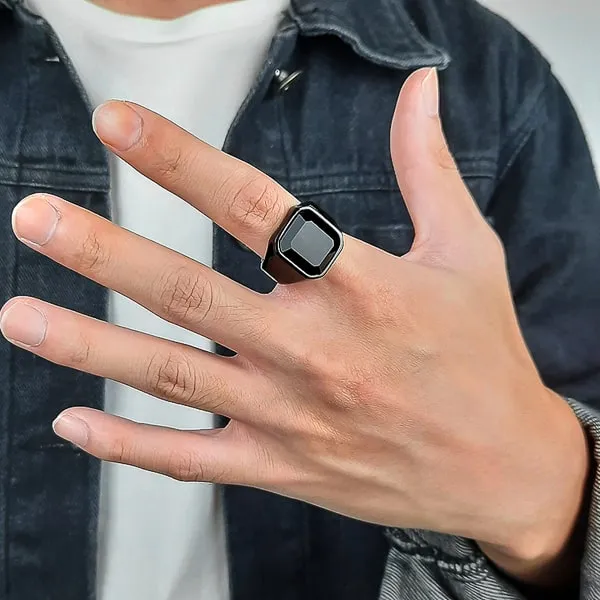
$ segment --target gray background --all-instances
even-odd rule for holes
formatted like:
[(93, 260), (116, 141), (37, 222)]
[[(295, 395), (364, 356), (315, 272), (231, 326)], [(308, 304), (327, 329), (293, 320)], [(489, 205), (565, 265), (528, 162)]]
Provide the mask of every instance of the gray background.
[(519, 29), (535, 42), (545, 55), (553, 64), (555, 72), (568, 91), (584, 124), (596, 163), (597, 169), (600, 169), (600, 66), (598, 62), (600, 55), (600, 0), (481, 0), (482, 4), (507, 18)]

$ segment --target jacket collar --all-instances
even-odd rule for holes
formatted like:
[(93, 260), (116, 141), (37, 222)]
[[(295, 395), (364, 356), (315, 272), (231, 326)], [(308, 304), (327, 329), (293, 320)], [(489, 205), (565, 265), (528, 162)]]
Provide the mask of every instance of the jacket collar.
[[(336, 35), (351, 46), (355, 52), (366, 59), (383, 66), (399, 69), (409, 69), (430, 66), (444, 69), (449, 65), (450, 58), (446, 51), (436, 46), (421, 33), (406, 9), (404, 0), (291, 0), (291, 17), (302, 33), (309, 36)], [(0, 0), (0, 4), (9, 8), (22, 7), (25, 0)]]
[(388, 67), (400, 69), (410, 69), (430, 66), (445, 69), (450, 62), (450, 58), (444, 49), (438, 47), (424, 37), (405, 7), (405, 0), (292, 0), (291, 16), (304, 35), (336, 35), (351, 46), (357, 54), (375, 63)]

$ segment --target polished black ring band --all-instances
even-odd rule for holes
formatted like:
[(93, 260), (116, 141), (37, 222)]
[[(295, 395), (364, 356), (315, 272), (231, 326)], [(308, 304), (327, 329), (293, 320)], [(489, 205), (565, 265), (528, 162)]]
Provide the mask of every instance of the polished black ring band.
[(304, 202), (292, 208), (277, 231), (271, 237), (266, 254), (261, 266), (262, 270), (278, 283), (283, 284), (295, 283), (307, 279), (317, 279), (323, 277), (332, 266), (342, 251), (344, 243), (343, 234), (332, 219), (312, 202)]

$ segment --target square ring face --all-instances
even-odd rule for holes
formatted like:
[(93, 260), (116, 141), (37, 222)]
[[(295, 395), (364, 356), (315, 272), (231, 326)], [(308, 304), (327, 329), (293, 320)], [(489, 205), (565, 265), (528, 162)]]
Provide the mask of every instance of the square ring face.
[(277, 237), (276, 244), (278, 254), (307, 278), (317, 278), (323, 276), (331, 266), (343, 248), (343, 236), (340, 230), (313, 205), (304, 205), (299, 208), (286, 226)]

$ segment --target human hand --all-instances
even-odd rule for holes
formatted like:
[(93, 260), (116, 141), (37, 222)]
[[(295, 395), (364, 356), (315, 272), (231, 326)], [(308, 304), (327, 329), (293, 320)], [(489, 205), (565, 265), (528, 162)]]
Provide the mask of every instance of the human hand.
[[(482, 545), (520, 553), (525, 559), (558, 552), (567, 541), (580, 506), (587, 470), (587, 450), (582, 429), (566, 403), (543, 385), (522, 337), (513, 306), (501, 243), (482, 217), (459, 174), (445, 142), (438, 113), (437, 77), (421, 71), (412, 76), (401, 93), (392, 129), (392, 153), (399, 183), (415, 227), (415, 242), (409, 254), (398, 258), (348, 236), (341, 256), (324, 279), (277, 287), (270, 295), (259, 295), (197, 263), (53, 196), (34, 195), (15, 210), (13, 226), (19, 239), (40, 253), (140, 303), (163, 318), (212, 339), (238, 353), (226, 359), (190, 347), (99, 322), (32, 298), (13, 299), (2, 309), (1, 330), (10, 341), (56, 363), (122, 382), (161, 398), (232, 418), (222, 431), (184, 432), (139, 424), (85, 408), (68, 409), (55, 423), (57, 433), (102, 460), (123, 462), (183, 480), (247, 485), (297, 498), (358, 519), (395, 527), (427, 529), (477, 539)], [(262, 173), (206, 145), (150, 111), (128, 103), (111, 103), (97, 114), (96, 129), (103, 142), (134, 167), (197, 208), (261, 256), (270, 237), (296, 200)]]

